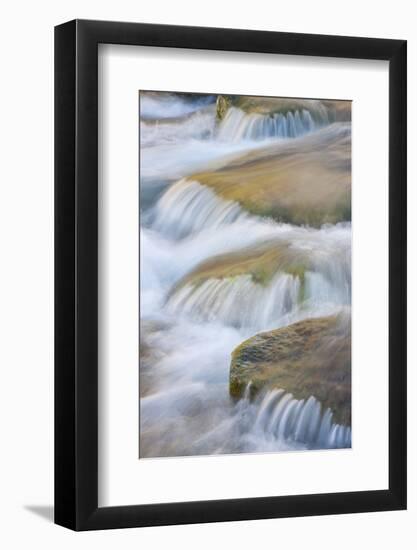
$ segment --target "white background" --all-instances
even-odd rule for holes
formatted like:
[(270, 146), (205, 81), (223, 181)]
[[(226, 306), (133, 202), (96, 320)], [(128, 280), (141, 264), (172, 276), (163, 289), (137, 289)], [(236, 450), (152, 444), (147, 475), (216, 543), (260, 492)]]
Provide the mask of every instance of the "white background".
[[(388, 246), (388, 75), (387, 62), (246, 54), (242, 53), (169, 50), (159, 48), (107, 46), (100, 47), (100, 152), (101, 180), (99, 218), (100, 309), (99, 352), (99, 504), (103, 506), (312, 493), (386, 489), (388, 485)], [(179, 90), (293, 96), (344, 98), (352, 99), (352, 143), (353, 229), (352, 310), (353, 448), (344, 450), (289, 453), (261, 453), (249, 455), (137, 460), (138, 438), (138, 308), (138, 89), (168, 90), (174, 86)]]
[[(0, 490), (1, 543), (6, 549), (37, 547), (48, 549), (89, 548), (93, 545), (102, 548), (229, 548), (253, 549), (262, 545), (277, 547), (335, 549), (360, 548), (369, 543), (378, 548), (414, 548), (416, 544), (417, 501), (416, 496), (417, 432), (415, 390), (416, 385), (417, 277), (416, 159), (417, 137), (416, 131), (417, 59), (416, 19), (412, 2), (349, 2), (342, 4), (331, 1), (265, 2), (229, 2), (212, 0), (208, 3), (154, 0), (150, 2), (89, 0), (21, 2), (17, 1), (2, 9), (0, 130), (2, 137), (2, 159), (0, 165), (1, 281), (0, 290), (1, 332), (0, 361), (2, 376), (0, 387), (1, 447)], [(404, 38), (409, 40), (409, 209), (409, 279), (415, 283), (409, 288), (409, 511), (401, 512), (277, 520), (211, 525), (184, 526), (76, 534), (53, 525), (44, 518), (51, 515), (53, 458), (53, 370), (53, 193), (53, 25), (75, 17), (213, 26), (255, 28), (269, 30)]]

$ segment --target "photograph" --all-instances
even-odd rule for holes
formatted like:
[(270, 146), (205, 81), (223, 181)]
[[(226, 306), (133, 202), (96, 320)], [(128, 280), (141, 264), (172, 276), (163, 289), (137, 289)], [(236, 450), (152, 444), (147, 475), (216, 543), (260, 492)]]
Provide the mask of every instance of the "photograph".
[(4, 153), (0, 164), (1, 284), (1, 439), (0, 468), (1, 550), (143, 550), (252, 550), (271, 545), (297, 550), (361, 550), (368, 540), (378, 550), (417, 550), (417, 278), (417, 46), (415, 7), (411, 2), (337, 4), (331, 0), (246, 3), (171, 1), (133, 2), (22, 0), (3, 3), (1, 117)]
[(352, 445), (351, 321), (351, 139), (352, 101), (347, 98), (268, 97), (205, 92), (139, 90), (138, 136), (140, 233), (139, 318), (139, 439), (139, 459), (147, 458), (350, 449)]

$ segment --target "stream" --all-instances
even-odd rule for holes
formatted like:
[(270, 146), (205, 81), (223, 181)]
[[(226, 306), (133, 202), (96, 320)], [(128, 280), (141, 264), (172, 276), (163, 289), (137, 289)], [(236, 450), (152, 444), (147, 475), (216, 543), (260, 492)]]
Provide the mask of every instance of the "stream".
[[(141, 95), (140, 110), (140, 458), (306, 450), (350, 447), (351, 427), (334, 423), (330, 409), (324, 410), (313, 395), (306, 399), (297, 399), (285, 391), (275, 388), (251, 397), (250, 385), (239, 400), (229, 395), (229, 376), (231, 353), (243, 341), (261, 332), (284, 327), (299, 320), (333, 314), (351, 308), (351, 222), (324, 225), (318, 228), (279, 223), (270, 218), (257, 216), (246, 211), (236, 202), (224, 199), (191, 177), (197, 172), (215, 170), (248, 152), (255, 152), (271, 144), (294, 142), (330, 124), (325, 108), (318, 119), (305, 110), (267, 117), (259, 114), (247, 114), (232, 106), (220, 123), (216, 119), (216, 96)], [(266, 285), (257, 284), (249, 275), (209, 279), (198, 286), (180, 282), (202, 262), (221, 254), (234, 253), (267, 242), (286, 242), (308, 257), (310, 267), (303, 281), (303, 302), (300, 306), (300, 279), (279, 270)]]

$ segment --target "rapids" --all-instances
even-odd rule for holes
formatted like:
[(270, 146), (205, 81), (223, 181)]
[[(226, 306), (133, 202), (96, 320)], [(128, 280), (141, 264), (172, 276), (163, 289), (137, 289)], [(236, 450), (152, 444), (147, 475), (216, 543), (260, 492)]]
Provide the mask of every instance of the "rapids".
[(231, 141), (238, 142), (242, 140), (264, 140), (270, 138), (292, 138), (297, 137), (317, 129), (328, 122), (328, 118), (324, 116), (322, 122), (317, 124), (308, 110), (305, 109), (293, 111), (289, 111), (286, 115), (279, 113), (272, 115), (266, 115), (254, 113), (248, 114), (236, 107), (231, 107), (228, 111), (224, 119), (221, 123), (217, 135), (218, 139), (224, 141)]
[[(222, 200), (210, 189), (187, 177), (197, 170), (208, 170), (226, 163), (237, 155), (261, 147), (270, 142), (285, 141), (318, 129), (329, 122), (324, 115), (320, 123), (315, 122), (307, 110), (270, 117), (263, 115), (248, 115), (232, 107), (221, 123), (217, 123), (213, 96), (194, 99), (168, 95), (160, 98), (156, 95), (141, 98), (140, 145), (140, 201), (141, 217), (140, 240), (140, 458), (152, 457), (247, 452), (262, 452), (351, 447), (351, 428), (333, 423), (331, 410), (324, 410), (314, 396), (300, 401), (282, 390), (263, 392), (249, 400), (249, 389), (239, 401), (230, 399), (228, 386), (231, 351), (244, 340), (261, 331), (280, 327), (301, 319), (332, 313), (351, 306), (350, 223), (323, 226), (319, 229), (282, 224), (248, 214), (235, 202)], [(293, 246), (309, 255), (311, 264), (303, 279), (279, 270), (266, 285), (259, 285), (247, 275), (220, 279), (212, 278), (198, 286), (187, 284), (177, 287), (181, 279), (202, 262), (217, 255), (232, 252), (272, 240), (291, 242)]]

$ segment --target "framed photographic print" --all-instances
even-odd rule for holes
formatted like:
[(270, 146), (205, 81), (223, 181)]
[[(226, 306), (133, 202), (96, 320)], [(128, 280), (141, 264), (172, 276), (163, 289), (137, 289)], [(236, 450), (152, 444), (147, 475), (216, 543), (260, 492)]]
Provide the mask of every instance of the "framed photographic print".
[(394, 40), (76, 20), (55, 27), (55, 256), (56, 260), (55, 397), (55, 522), (75, 530), (82, 530), (392, 510), (406, 508), (406, 41)]

